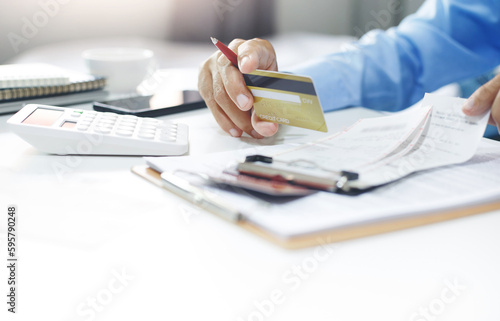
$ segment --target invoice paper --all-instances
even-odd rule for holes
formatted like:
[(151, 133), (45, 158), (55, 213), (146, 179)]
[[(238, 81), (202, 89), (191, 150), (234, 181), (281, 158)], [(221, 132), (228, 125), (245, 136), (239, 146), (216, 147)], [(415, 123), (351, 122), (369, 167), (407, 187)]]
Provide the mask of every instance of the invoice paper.
[(305, 145), (275, 156), (276, 160), (287, 162), (299, 159), (312, 159), (321, 169), (340, 170), (347, 170), (357, 172), (360, 176), (357, 181), (350, 182), (351, 187), (364, 188), (386, 184), (415, 172), (440, 166), (462, 163), (473, 156), (487, 124), (489, 113), (480, 116), (472, 117), (463, 114), (462, 109), (465, 99), (440, 96), (427, 94), (419, 107), (411, 110), (401, 112), (385, 117), (365, 119), (359, 121), (349, 128), (342, 132), (315, 143)]

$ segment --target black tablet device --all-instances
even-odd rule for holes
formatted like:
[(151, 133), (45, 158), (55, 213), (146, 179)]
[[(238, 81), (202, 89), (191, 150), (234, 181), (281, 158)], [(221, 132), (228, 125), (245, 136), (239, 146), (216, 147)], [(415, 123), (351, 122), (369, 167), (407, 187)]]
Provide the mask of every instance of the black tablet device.
[(139, 116), (152, 117), (166, 115), (198, 109), (204, 108), (207, 106), (197, 90), (182, 90), (180, 91), (175, 91), (167, 92), (151, 96), (137, 96), (133, 97), (93, 103), (93, 108), (97, 111), (112, 112), (120, 114), (127, 114)]

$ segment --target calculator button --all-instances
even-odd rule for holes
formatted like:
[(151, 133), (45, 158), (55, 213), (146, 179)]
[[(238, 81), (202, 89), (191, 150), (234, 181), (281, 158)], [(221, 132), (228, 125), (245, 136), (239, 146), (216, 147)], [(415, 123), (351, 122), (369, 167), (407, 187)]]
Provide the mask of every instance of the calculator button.
[(139, 118), (136, 116), (128, 115), (124, 115), (126, 116), (120, 116), (120, 120), (133, 120), (137, 121)]
[(128, 130), (117, 130), (116, 133), (117, 135), (124, 136), (132, 136), (133, 132), (134, 131)]
[(131, 131), (133, 132), (135, 128), (136, 127), (125, 125), (118, 125), (118, 128), (116, 129), (120, 130)]
[(139, 132), (138, 137), (146, 139), (153, 139), (155, 137), (154, 133), (148, 132)]
[(134, 127), (135, 129), (136, 125), (134, 122), (118, 122), (118, 126), (123, 126)]
[(86, 119), (83, 119), (79, 121), (78, 124), (84, 125), (88, 125), (87, 126), (91, 124), (91, 121)]
[(139, 131), (138, 134), (139, 137), (144, 138), (149, 137), (154, 138), (156, 135), (157, 134), (153, 131)]
[(102, 120), (95, 126), (102, 127), (112, 127), (114, 126), (114, 122), (102, 121)]
[(107, 127), (98, 127), (94, 129), (94, 131), (100, 133), (104, 134), (108, 134), (111, 133), (111, 128)]
[(119, 117), (120, 121), (137, 121), (140, 119), (136, 116), (126, 115), (125, 116), (121, 116)]
[(160, 120), (152, 118), (143, 118), (142, 121), (143, 123), (156, 124), (161, 122)]
[(156, 133), (156, 129), (154, 128), (142, 128), (142, 126), (139, 130), (139, 132), (143, 132)]
[(115, 122), (116, 120), (116, 118), (114, 117), (102, 117), (98, 120), (103, 121), (110, 121)]
[(116, 118), (110, 117), (103, 117), (99, 120), (102, 122), (114, 122), (112, 123), (116, 122)]
[(142, 127), (151, 128), (158, 128), (162, 125), (158, 123), (144, 122), (143, 122), (139, 125)]
[(90, 127), (87, 125), (80, 125), (82, 124), (76, 126), (77, 130), (84, 131), (85, 131)]
[(116, 121), (116, 119), (110, 118), (101, 118), (97, 120), (99, 121), (97, 122), (104, 123), (108, 123), (112, 124), (110, 123), (114, 124)]
[(111, 131), (113, 127), (114, 126), (106, 125), (97, 125), (99, 126), (95, 126), (94, 129), (98, 131)]
[(83, 112), (81, 111), (75, 111), (77, 110), (73, 111), (70, 115), (72, 116), (70, 117), (77, 118), (81, 116)]
[(135, 126), (137, 123), (137, 121), (129, 120), (122, 120), (118, 123), (121, 125), (131, 126)]
[(144, 125), (144, 124), (140, 126), (141, 130), (154, 130), (158, 127), (150, 125)]
[(162, 141), (168, 142), (172, 142), (176, 140), (176, 136), (167, 135), (165, 136), (161, 136), (160, 139)]
[(175, 134), (175, 133), (172, 129), (168, 128), (162, 128), (161, 131), (161, 135), (168, 135)]
[(114, 122), (99, 120), (101, 121), (96, 122), (96, 127), (112, 127), (114, 126)]
[(168, 132), (164, 132), (159, 136), (164, 137), (173, 137), (175, 139), (176, 136), (178, 136), (174, 133)]

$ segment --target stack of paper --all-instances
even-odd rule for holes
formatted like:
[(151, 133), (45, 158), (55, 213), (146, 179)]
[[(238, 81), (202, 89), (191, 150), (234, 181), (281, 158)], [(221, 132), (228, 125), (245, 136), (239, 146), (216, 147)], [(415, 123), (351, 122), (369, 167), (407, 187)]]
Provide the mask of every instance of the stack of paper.
[[(341, 168), (359, 170), (362, 183), (375, 185), (391, 183), (357, 196), (352, 196), (319, 191), (309, 196), (289, 198), (263, 197), (214, 185), (200, 178), (200, 173), (215, 175), (245, 157), (245, 151), (224, 152), (200, 157), (162, 158), (146, 158), (149, 165), (157, 170), (177, 174), (188, 180), (195, 186), (209, 192), (238, 210), (243, 219), (279, 237), (286, 238), (317, 233), (323, 231), (333, 231), (360, 225), (393, 220), (398, 218), (423, 216), (443, 210), (454, 209), (500, 200), (500, 175), (491, 175), (500, 169), (500, 143), (481, 138), (489, 115), (474, 117), (465, 116), (460, 110), (464, 100), (433, 96), (428, 96), (420, 109), (411, 110), (376, 120), (363, 120), (345, 131), (321, 141), (294, 148), (290, 146), (265, 146), (256, 151), (283, 160), (302, 158), (312, 160), (327, 168)], [(403, 179), (399, 179), (415, 172), (419, 172)], [(255, 154), (256, 148), (247, 152)]]
[(419, 107), (397, 113), (387, 117), (363, 119), (344, 131), (320, 141), (291, 150), (276, 156), (275, 159), (288, 162), (298, 159), (311, 159), (320, 168), (332, 170), (350, 170), (360, 174), (360, 179), (351, 183), (351, 187), (362, 189), (385, 184), (396, 180), (415, 172), (436, 167), (460, 163), (464, 162), (473, 156), (487, 124), (489, 113), (480, 116), (470, 117), (462, 113), (461, 108), (466, 101), (463, 99), (432, 95), (427, 94)]
[(7, 65), (0, 65), (0, 89), (9, 88), (34, 87), (39, 86), (55, 86), (68, 84), (70, 80), (69, 76), (65, 72), (65, 71), (54, 66), (43, 64), (11, 64)]

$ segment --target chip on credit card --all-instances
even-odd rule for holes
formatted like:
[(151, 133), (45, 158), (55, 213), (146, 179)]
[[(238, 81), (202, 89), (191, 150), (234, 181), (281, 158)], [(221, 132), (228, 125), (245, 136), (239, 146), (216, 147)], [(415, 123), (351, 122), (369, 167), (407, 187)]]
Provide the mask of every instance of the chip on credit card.
[(327, 128), (324, 116), (312, 79), (309, 77), (271, 71), (257, 70), (251, 73), (243, 75), (247, 86), (254, 96), (254, 110), (258, 117), (262, 120), (280, 124), (310, 129), (323, 132), (327, 132)]

